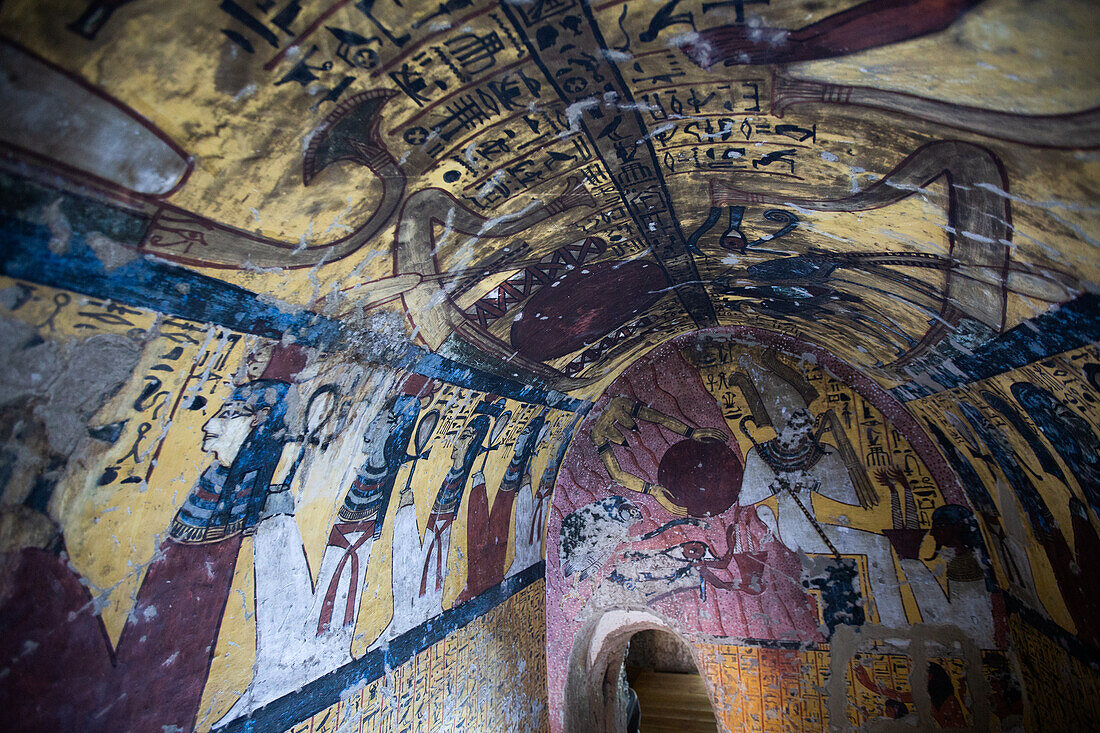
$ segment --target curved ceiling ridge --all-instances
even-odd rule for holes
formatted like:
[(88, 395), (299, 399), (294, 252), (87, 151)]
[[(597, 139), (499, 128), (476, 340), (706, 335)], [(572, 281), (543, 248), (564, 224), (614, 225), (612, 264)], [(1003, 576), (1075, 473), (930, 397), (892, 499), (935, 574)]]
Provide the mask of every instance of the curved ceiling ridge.
[[(256, 0), (5, 0), (0, 9), (0, 327), (7, 333), (0, 518), (12, 591), (0, 593), (1, 647), (37, 693), (11, 696), (13, 717), (43, 729), (110, 727), (240, 730), (396, 725), (413, 698), (468, 729), (597, 730), (570, 720), (567, 654), (609, 607), (645, 608), (691, 640), (718, 695), (747, 694), (733, 670), (751, 655), (760, 693), (719, 712), (734, 730), (776, 707), (768, 689), (800, 687), (818, 722), (906, 717), (917, 728), (1011, 729), (1043, 719), (1065, 730), (1095, 728), (1095, 710), (1055, 704), (1096, 681), (1100, 643), (1090, 557), (1099, 553), (1100, 221), (1100, 3), (1083, 0)], [(146, 706), (151, 680), (164, 698)]]
[[(1016, 33), (1016, 17), (987, 2), (911, 2), (904, 11), (863, 1), (835, 11), (809, 2), (666, 4), (548, 0), (526, 4), (465, 1), (413, 7), (391, 0), (243, 4), (224, 1), (211, 13), (145, 0), (80, 15), (46, 35), (34, 30), (57, 21), (46, 6), (0, 10), (5, 56), (18, 71), (1, 91), (14, 109), (0, 127), (12, 160), (41, 169), (53, 184), (137, 214), (141, 221), (119, 244), (336, 320), (351, 334), (372, 314), (394, 313), (409, 340), (438, 353), (476, 353), (505, 370), (562, 390), (587, 390), (653, 344), (693, 328), (748, 325), (802, 335), (856, 364), (889, 388), (907, 384), (1060, 305), (1085, 298), (1097, 266), (1084, 243), (1092, 224), (1059, 215), (1068, 205), (1052, 183), (1072, 168), (1080, 190), (1095, 189), (1096, 167), (1079, 153), (1097, 147), (1100, 79), (1052, 54), (1035, 61), (1025, 75), (1013, 66), (1016, 49), (1059, 37), (1053, 16), (1088, 22), (1092, 9), (1058, 0), (1024, 11), (1034, 33)], [(140, 28), (151, 16), (189, 31), (151, 44)], [(84, 136), (49, 135), (44, 109), (72, 118)], [(993, 27), (1009, 41), (978, 56), (974, 45)]]

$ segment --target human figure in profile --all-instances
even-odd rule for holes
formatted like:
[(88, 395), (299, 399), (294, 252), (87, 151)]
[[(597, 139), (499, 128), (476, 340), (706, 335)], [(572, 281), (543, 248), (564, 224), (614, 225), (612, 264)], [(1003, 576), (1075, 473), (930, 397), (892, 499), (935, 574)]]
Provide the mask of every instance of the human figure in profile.
[(997, 588), (988, 570), (989, 564), (975, 516), (967, 506), (947, 504), (938, 507), (932, 512), (930, 533), (935, 541), (935, 550), (929, 561), (941, 558), (945, 561), (943, 586), (933, 575), (921, 558), (899, 558), (918, 604), (924, 623), (953, 625), (964, 631), (980, 649), (998, 649), (993, 618), (992, 594)]
[[(188, 731), (194, 726), (230, 591), (243, 536), (256, 530), (286, 438), (286, 397), (293, 375), (278, 367), (296, 361), (276, 352), (265, 358), (260, 377), (240, 385), (203, 426), (201, 449), (213, 459), (197, 479), (152, 557), (117, 645), (113, 647), (83, 579), (70, 566), (66, 556), (34, 547), (23, 549), (6, 597), (0, 600), (0, 656), (13, 661), (0, 682), (0, 704), (16, 730), (149, 730), (169, 725)], [(33, 654), (20, 652), (33, 643)]]
[[(257, 651), (250, 685), (218, 724), (236, 719), (353, 660), (351, 651), (372, 548), (381, 534), (395, 482), (404, 464), (419, 457), (406, 452), (423, 402), (432, 395), (432, 381), (415, 374), (407, 376), (386, 398), (377, 415), (367, 425), (361, 438), (362, 462), (344, 496), (331, 527), (316, 576), (316, 585), (305, 553), (290, 484), (295, 468), (270, 496), (256, 532), (255, 552)], [(323, 386), (311, 396), (306, 412), (305, 435), (298, 459), (310, 448), (333, 406)]]
[(392, 586), (393, 614), (390, 622), (372, 645), (376, 646), (387, 643), (443, 612), (443, 589), (452, 531), (476, 458), (487, 450), (483, 443), (492, 426), (494, 417), (500, 414), (502, 404), (491, 404), (486, 401), (475, 407), (475, 413), (452, 441), (451, 465), (436, 496), (423, 537), (420, 532), (417, 516), (415, 498), (411, 485), (402, 489), (394, 521)]
[(530, 474), (531, 462), (538, 448), (548, 410), (543, 410), (525, 426), (516, 439), (513, 453), (490, 508), (483, 473), (477, 472), (469, 498), (467, 520), (467, 584), (454, 602), (461, 603), (500, 583), (504, 578), (506, 557), (513, 513), (513, 506), (518, 493), (522, 491), (530, 492), (531, 478)]

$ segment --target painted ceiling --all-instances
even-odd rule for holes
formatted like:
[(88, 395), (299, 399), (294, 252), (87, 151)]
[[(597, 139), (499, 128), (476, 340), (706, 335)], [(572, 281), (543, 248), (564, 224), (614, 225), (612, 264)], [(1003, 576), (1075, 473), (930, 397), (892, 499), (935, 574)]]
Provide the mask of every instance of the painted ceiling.
[(1096, 192), (1100, 179), (1100, 48), (1078, 29), (1100, 26), (1100, 5), (1066, 0), (905, 0), (824, 3), (806, 0), (531, 0), (497, 3), (474, 0), (208, 0), (186, 3), (157, 0), (8, 0), (0, 9), (8, 113), (0, 125), (7, 167), (89, 196), (143, 222), (141, 237), (124, 245), (257, 293), (284, 311), (307, 310), (367, 333), (389, 329), (437, 353), (581, 396), (594, 396), (627, 364), (674, 335), (716, 325), (771, 329), (820, 345), (890, 386), (916, 389), (944, 365), (1059, 305), (1086, 299), (1098, 277)]

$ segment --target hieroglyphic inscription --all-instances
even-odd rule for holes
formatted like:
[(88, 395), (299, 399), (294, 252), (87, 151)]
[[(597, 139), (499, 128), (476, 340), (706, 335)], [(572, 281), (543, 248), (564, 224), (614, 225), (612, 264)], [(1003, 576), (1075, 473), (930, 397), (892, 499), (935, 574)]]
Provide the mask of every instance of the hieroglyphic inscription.
[[(530, 7), (505, 5), (503, 9), (567, 107), (571, 125), (584, 131), (608, 173), (609, 181), (624, 203), (641, 237), (665, 271), (689, 315), (701, 327), (717, 325), (716, 315), (692, 259), (649, 135), (631, 91), (615, 63), (608, 58), (608, 48), (587, 4), (578, 0), (537, 4)], [(603, 49), (599, 57), (584, 50), (595, 48)]]

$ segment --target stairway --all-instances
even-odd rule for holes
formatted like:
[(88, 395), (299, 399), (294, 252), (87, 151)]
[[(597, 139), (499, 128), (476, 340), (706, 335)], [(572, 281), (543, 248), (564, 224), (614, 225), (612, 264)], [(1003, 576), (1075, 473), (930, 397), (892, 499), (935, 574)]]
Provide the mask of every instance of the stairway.
[(631, 686), (637, 694), (641, 710), (640, 733), (715, 733), (717, 729), (716, 719), (702, 678), (696, 674), (669, 673), (632, 669), (627, 671)]

